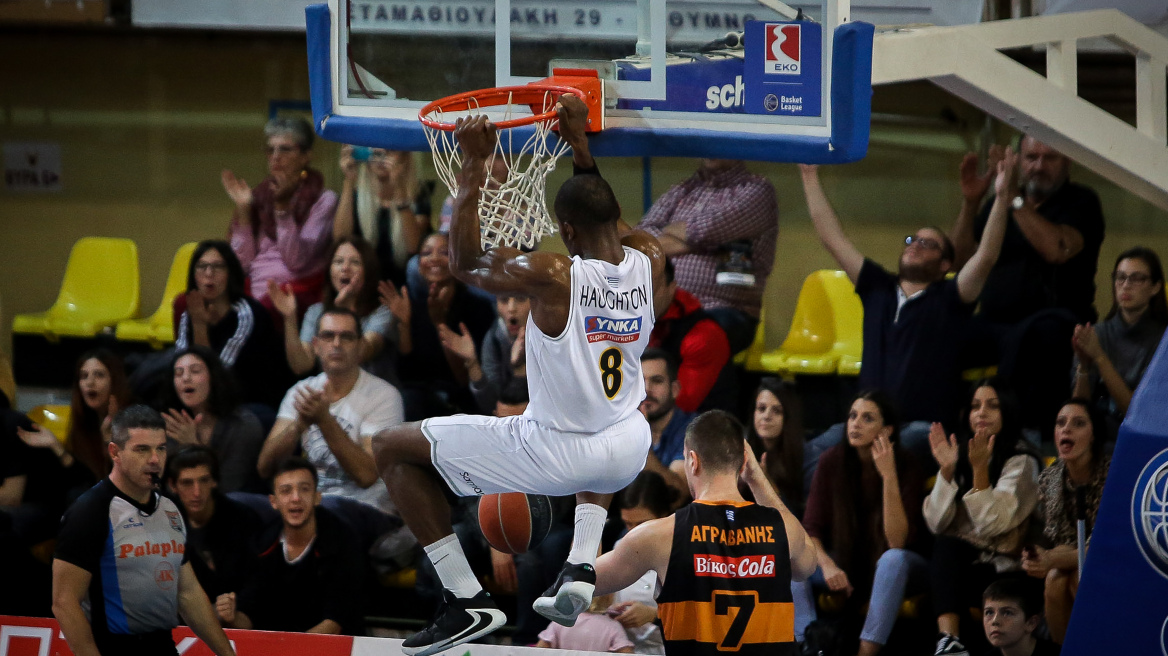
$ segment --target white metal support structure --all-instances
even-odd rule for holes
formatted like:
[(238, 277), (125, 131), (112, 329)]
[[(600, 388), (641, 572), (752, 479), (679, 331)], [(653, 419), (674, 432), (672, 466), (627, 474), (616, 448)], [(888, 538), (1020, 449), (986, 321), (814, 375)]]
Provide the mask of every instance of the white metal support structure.
[[(1118, 10), (1095, 11), (999, 21), (955, 27), (929, 27), (876, 34), (873, 56), (873, 85), (927, 79), (999, 119), (1063, 152), (1074, 160), (1162, 208), (1168, 209), (1168, 99), (1166, 95), (1168, 40)], [(1077, 96), (1076, 42), (1094, 38), (1107, 38), (1135, 56), (1137, 117), (1134, 127)], [(1043, 45), (1047, 46), (1047, 74), (1045, 78), (1003, 54), (999, 50)]]

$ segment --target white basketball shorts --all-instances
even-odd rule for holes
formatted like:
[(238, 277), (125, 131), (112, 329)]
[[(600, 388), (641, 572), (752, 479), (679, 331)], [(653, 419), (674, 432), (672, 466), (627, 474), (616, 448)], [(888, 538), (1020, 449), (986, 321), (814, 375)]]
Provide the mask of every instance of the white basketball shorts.
[(431, 460), (452, 491), (461, 496), (509, 492), (566, 496), (580, 492), (615, 493), (628, 485), (643, 468), (651, 442), (650, 426), (639, 412), (595, 434), (564, 432), (548, 427), (522, 415), (502, 418), (472, 415), (460, 415), (427, 419), (422, 422), (422, 431), (431, 444)]

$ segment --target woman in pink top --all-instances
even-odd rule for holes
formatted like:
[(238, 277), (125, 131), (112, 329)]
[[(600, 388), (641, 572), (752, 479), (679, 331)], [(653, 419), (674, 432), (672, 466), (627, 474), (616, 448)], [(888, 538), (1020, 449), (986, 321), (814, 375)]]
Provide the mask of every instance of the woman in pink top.
[(252, 296), (270, 308), (271, 303), (267, 296), (267, 283), (270, 279), (280, 285), (290, 284), (300, 307), (306, 308), (319, 300), (337, 200), (336, 193), (324, 188), (324, 179), (319, 171), (309, 168), (314, 135), (308, 122), (300, 118), (276, 118), (268, 122), (264, 129), (269, 177), (253, 188), (229, 170), (222, 171), (222, 183), (236, 207), (229, 231), (230, 242), (248, 277)]

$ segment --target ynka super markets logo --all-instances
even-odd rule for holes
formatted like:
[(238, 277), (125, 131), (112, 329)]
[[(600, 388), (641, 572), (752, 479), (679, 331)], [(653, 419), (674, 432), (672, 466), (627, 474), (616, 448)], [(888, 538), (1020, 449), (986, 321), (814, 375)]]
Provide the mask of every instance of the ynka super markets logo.
[(585, 321), (585, 330), (588, 342), (608, 341), (620, 343), (630, 343), (636, 340), (641, 330), (642, 318), (638, 317), (626, 319), (617, 319), (601, 316), (586, 316)]

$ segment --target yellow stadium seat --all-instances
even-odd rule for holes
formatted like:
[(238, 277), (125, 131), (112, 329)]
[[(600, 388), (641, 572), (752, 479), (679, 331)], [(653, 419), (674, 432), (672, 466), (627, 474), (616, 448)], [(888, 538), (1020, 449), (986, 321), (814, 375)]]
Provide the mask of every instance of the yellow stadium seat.
[(995, 364), (987, 367), (979, 367), (967, 369), (962, 372), (962, 376), (963, 380), (972, 383), (976, 382), (985, 378), (989, 378), (997, 375), (998, 368)]
[(39, 405), (29, 411), (27, 415), (31, 421), (47, 429), (63, 444), (67, 440), (71, 419), (71, 409), (69, 405)]
[(132, 240), (110, 238), (88, 237), (77, 240), (71, 251), (57, 300), (47, 312), (17, 315), (13, 323), (13, 333), (40, 335), (52, 340), (62, 337), (92, 337), (122, 320), (135, 317), (139, 306), (139, 276), (137, 247)]
[(733, 362), (738, 365), (743, 365), (748, 371), (762, 371), (761, 366), (761, 356), (766, 352), (766, 335), (765, 324), (766, 310), (761, 309), (755, 336), (749, 347), (736, 355)]
[(812, 273), (806, 278), (797, 301), (795, 312), (788, 335), (778, 349), (758, 355), (759, 370), (790, 374), (828, 374), (857, 375), (861, 361), (863, 312), (861, 304), (850, 281), (843, 271), (821, 270)]
[(173, 326), (173, 303), (176, 296), (186, 290), (190, 260), (198, 243), (190, 242), (181, 246), (177, 251), (171, 265), (160, 305), (150, 317), (139, 319), (130, 319), (119, 322), (116, 328), (116, 338), (122, 341), (134, 341), (150, 343), (154, 348), (159, 349), (175, 341)]

